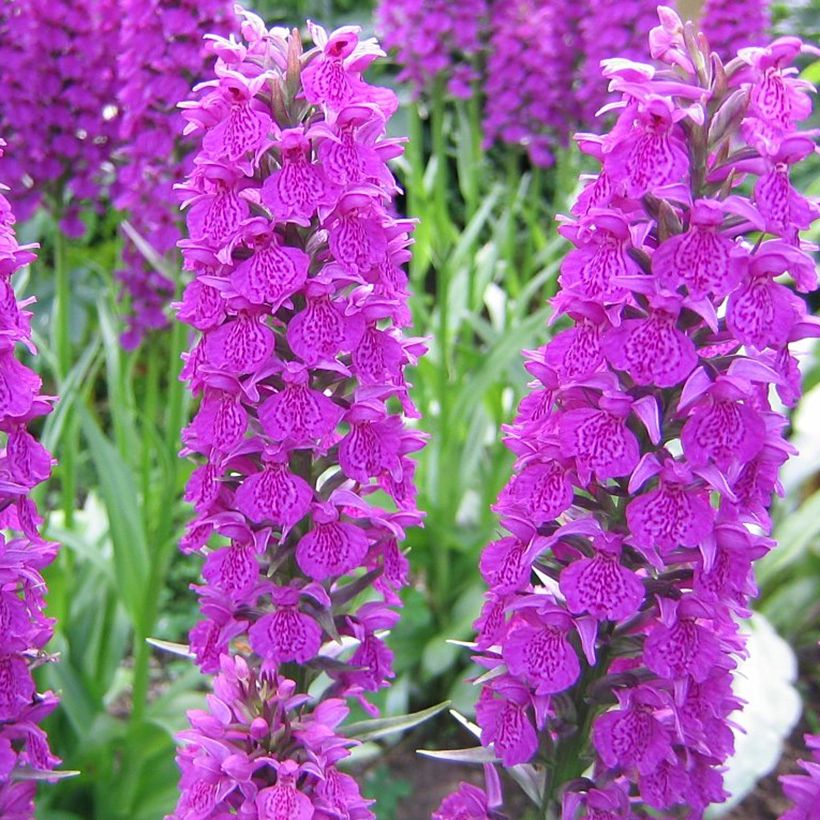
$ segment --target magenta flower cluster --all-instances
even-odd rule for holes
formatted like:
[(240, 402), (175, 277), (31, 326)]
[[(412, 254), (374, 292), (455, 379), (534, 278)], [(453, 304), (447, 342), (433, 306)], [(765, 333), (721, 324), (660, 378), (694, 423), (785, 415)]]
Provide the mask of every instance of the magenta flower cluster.
[(755, 593), (752, 563), (774, 547), (768, 510), (781, 466), (791, 453), (782, 406), (793, 406), (800, 395), (800, 374), (790, 344), (820, 334), (820, 324), (797, 294), (817, 288), (815, 263), (799, 234), (820, 216), (820, 209), (791, 186), (792, 168), (815, 151), (811, 133), (796, 129), (811, 114), (810, 87), (791, 65), (803, 45), (793, 36), (744, 50), (727, 67), (710, 55), (671, 9), (660, 7), (661, 23), (648, 38), (659, 67), (618, 59), (606, 61), (605, 74), (620, 97), (614, 126), (606, 136), (578, 135), (579, 146), (603, 166), (587, 184), (559, 231), (575, 246), (563, 260), (554, 316), (564, 327), (545, 347), (527, 353), (527, 369), (535, 380), (506, 439), (516, 458), (514, 475), (496, 502), (506, 534), (485, 548), (479, 567), (489, 589), (477, 625), (477, 660), (487, 671), (476, 711), (482, 739), (504, 766), (531, 763), (553, 811), (563, 799), (563, 816), (631, 817), (636, 801), (662, 813), (687, 807), (693, 817), (725, 797), (720, 769), (734, 747), (729, 715), (740, 706), (731, 689), (732, 671), (745, 646), (736, 625)]
[(763, 45), (766, 40), (766, 32), (771, 23), (769, 8), (769, 3), (764, 0), (705, 0), (700, 17), (700, 26), (709, 41), (710, 47), (726, 61), (730, 60), (740, 48)]
[(816, 817), (820, 801), (820, 735), (807, 735), (804, 736), (806, 744), (812, 755), (812, 759), (807, 761), (798, 761), (805, 773), (801, 775), (786, 775), (779, 778), (785, 795), (793, 803), (792, 807), (783, 814), (780, 820), (812, 820)]
[[(179, 218), (173, 191), (173, 185), (182, 181), (190, 170), (190, 146), (182, 136), (184, 121), (176, 104), (187, 96), (189, 88), (206, 74), (207, 66), (203, 35), (209, 32), (228, 33), (234, 5), (228, 0), (124, 0), (121, 7), (120, 48), (117, 64), (121, 117), (119, 131), (121, 166), (118, 170), (115, 206), (127, 212), (130, 224), (160, 258), (174, 266), (176, 244), (180, 238)], [(118, 274), (131, 301), (123, 343), (128, 348), (135, 348), (146, 333), (168, 325), (167, 309), (174, 296), (174, 282), (146, 258), (145, 253), (126, 237), (123, 253), (124, 268)]]
[(60, 218), (62, 231), (71, 236), (83, 235), (84, 227), (78, 213), (89, 203), (101, 208), (102, 188), (111, 176), (110, 156), (117, 139), (116, 64), (119, 14), (116, 0), (14, 0), (0, 8), (0, 62), (14, 69), (7, 72), (0, 90), (0, 129), (6, 137), (10, 149), (0, 163), (0, 173), (12, 186), (12, 197), (19, 219), (28, 219), (41, 204)]
[(497, 144), (523, 146), (535, 166), (553, 165), (555, 148), (566, 145), (573, 129), (582, 121), (589, 121), (607, 98), (606, 82), (600, 78), (599, 59), (616, 51), (626, 57), (640, 57), (656, 6), (647, 0), (596, 3), (594, 13), (587, 4), (562, 0), (497, 0), (463, 3), (382, 1), (377, 14), (385, 45), (395, 51), (400, 68), (399, 80), (409, 80), (417, 94), (432, 92), (436, 77), (445, 77), (451, 95), (462, 98), (470, 95), (470, 83), (478, 78), (484, 103), (483, 122), (485, 148)]
[[(450, 92), (456, 97), (469, 95), (469, 82), (478, 78), (484, 102), (483, 128), (486, 148), (494, 144), (519, 145), (526, 149), (533, 165), (552, 166), (556, 147), (567, 145), (571, 132), (580, 126), (590, 127), (599, 108), (612, 99), (600, 70), (600, 60), (615, 54), (624, 59), (646, 60), (646, 38), (656, 18), (656, 4), (650, 0), (604, 0), (594, 3), (565, 0), (472, 0), (466, 3), (422, 2), (415, 0), (381, 0), (377, 14), (386, 48), (394, 50), (401, 70), (398, 79), (410, 81), (416, 94), (432, 92), (435, 78), (442, 76), (448, 80)], [(732, 54), (741, 47), (760, 43), (768, 23), (767, 3), (711, 0), (706, 5), (703, 27), (720, 56)]]
[(466, 0), (456, 3), (445, 0), (382, 0), (378, 5), (376, 13), (377, 23), (385, 48), (395, 50), (400, 68), (399, 81), (410, 83), (416, 95), (431, 90), (438, 80), (455, 98), (469, 98), (473, 93), (473, 82), (479, 78), (477, 61), (488, 16), (488, 0)]
[[(44, 616), (45, 583), (40, 571), (54, 559), (58, 545), (45, 541), (39, 534), (40, 517), (30, 495), (33, 488), (50, 477), (53, 459), (27, 428), (30, 422), (51, 411), (51, 399), (41, 394), (41, 379), (17, 358), (16, 349), (19, 345), (34, 354), (30, 328), (31, 313), (25, 309), (33, 300), (17, 301), (11, 276), (34, 259), (33, 246), (19, 246), (14, 232), (15, 218), (8, 199), (0, 192), (0, 400), (0, 622), (0, 817), (21, 818), (33, 816), (35, 783), (60, 762), (51, 754), (46, 734), (38, 725), (57, 705), (57, 698), (52, 692), (37, 693), (31, 670), (49, 660), (43, 649), (52, 635), (52, 620)], [(0, 154), (5, 143), (0, 140)]]
[(483, 125), (485, 148), (497, 142), (525, 147), (533, 163), (539, 166), (548, 166), (554, 163), (553, 148), (567, 143), (572, 126), (579, 121), (578, 100), (572, 89), (581, 51), (579, 21), (583, 5), (562, 0), (514, 0), (492, 3), (486, 75), (484, 86), (485, 104)]
[(425, 350), (421, 341), (404, 338), (400, 329), (409, 323), (405, 272), (412, 222), (393, 217), (391, 203), (398, 189), (386, 162), (402, 153), (401, 141), (385, 137), (386, 124), (398, 104), (393, 92), (366, 84), (361, 73), (383, 52), (351, 26), (331, 33), (309, 24), (315, 46), (303, 54), (298, 30), (266, 29), (259, 17), (243, 12), (240, 40), (212, 38), (216, 78), (200, 85), (197, 99), (184, 105), (184, 115), (200, 146), (183, 192), (189, 237), (181, 242), (186, 267), (194, 276), (178, 309), (179, 318), (201, 332), (182, 374), (202, 404), (184, 433), (185, 453), (201, 457), (185, 494), (196, 510), (181, 547), (204, 556), (204, 584), (198, 588), (203, 619), (190, 633), (190, 647), (204, 673), (219, 673), (207, 714), (194, 714), (179, 757), (183, 772), (178, 818), (227, 814), (279, 818), (372, 816), (354, 781), (335, 767), (351, 744), (335, 731), (352, 697), (372, 712), (366, 696), (388, 684), (393, 656), (383, 637), (397, 620), (398, 589), (406, 583), (407, 563), (400, 546), (407, 528), (419, 524), (410, 454), (423, 445), (424, 435), (407, 428), (403, 417), (416, 417), (403, 371)]

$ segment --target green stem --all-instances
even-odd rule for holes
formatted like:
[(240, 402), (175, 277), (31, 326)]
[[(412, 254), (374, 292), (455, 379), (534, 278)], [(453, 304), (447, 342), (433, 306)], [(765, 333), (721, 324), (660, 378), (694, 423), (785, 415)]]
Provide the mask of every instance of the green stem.
[(70, 271), (66, 262), (65, 241), (58, 224), (54, 225), (53, 248), (56, 302), (56, 334), (55, 342), (57, 347), (58, 373), (59, 378), (64, 381), (70, 370), (72, 360), (70, 327), (71, 293)]
[[(53, 233), (53, 250), (55, 285), (55, 330), (54, 339), (58, 368), (58, 381), (61, 387), (66, 383), (73, 362), (71, 335), (71, 280), (70, 271), (66, 258), (65, 240), (59, 226), (59, 221), (55, 221)], [(76, 477), (79, 430), (75, 414), (70, 410), (65, 417), (59, 453), (61, 488), (61, 504), (64, 520), (64, 526), (68, 529), (73, 529), (76, 491)]]
[(467, 121), (469, 126), (469, 147), (470, 161), (468, 166), (469, 172), (465, 183), (466, 217), (465, 222), (469, 222), (480, 207), (483, 159), (480, 93), (478, 88), (474, 87), (472, 95), (466, 102)]
[[(159, 400), (159, 362), (157, 346), (150, 342), (147, 350), (148, 358), (145, 385), (144, 404), (142, 417), (146, 424), (156, 425), (159, 431), (159, 420), (157, 416)], [(150, 532), (153, 505), (150, 503), (153, 489), (152, 476), (153, 458), (148, 436), (142, 435), (141, 466), (143, 510), (145, 522), (144, 526), (146, 532)]]
[[(439, 354), (437, 377), (438, 422), (437, 506), (443, 514), (447, 527), (451, 526), (455, 516), (452, 500), (455, 483), (446, 474), (451, 462), (447, 455), (451, 449), (453, 433), (450, 422), (451, 405), (450, 384), (450, 361), (451, 355), (450, 324), (450, 267), (443, 252), (439, 258), (436, 270), (436, 304), (438, 308), (438, 323), (436, 338)], [(435, 563), (434, 604), (440, 615), (446, 617), (447, 613), (441, 612), (450, 597), (449, 580), (450, 557), (447, 543), (440, 543), (435, 546)]]
[[(146, 640), (153, 623), (158, 595), (156, 572), (159, 546), (158, 540), (152, 538), (149, 543), (150, 555), (149, 581), (145, 591), (144, 605), (138, 621), (134, 623), (134, 659), (132, 693), (131, 727), (137, 727), (142, 721), (147, 703), (150, 673), (150, 650)], [(141, 459), (140, 463), (143, 519), (146, 533), (151, 531), (152, 506), (151, 499), (153, 494), (152, 476), (154, 461), (152, 448), (149, 444), (151, 439), (144, 430), (141, 437)], [(158, 400), (158, 381), (159, 377), (156, 345), (149, 343), (147, 350), (148, 359), (143, 398), (142, 417), (146, 426), (155, 424)]]
[[(181, 367), (180, 354), (186, 342), (186, 329), (182, 323), (175, 322), (172, 332), (167, 371), (169, 380), (165, 390), (167, 411), (163, 425), (159, 408), (159, 347), (151, 346), (145, 404), (147, 420), (155, 420), (168, 444), (171, 468), (166, 497), (162, 498), (156, 518), (150, 568), (143, 615), (140, 625), (135, 623), (132, 725), (136, 726), (142, 720), (147, 703), (149, 685), (151, 650), (146, 641), (155, 626), (159, 611), (160, 594), (163, 588), (175, 545), (173, 537), (174, 505), (169, 499), (176, 498), (180, 473), (177, 452), (185, 416), (184, 385), (178, 380)], [(144, 504), (148, 509), (147, 497), (145, 493)]]
[(592, 724), (597, 712), (596, 705), (589, 702), (586, 696), (592, 689), (595, 684), (605, 673), (609, 659), (607, 640), (611, 640), (611, 626), (604, 638), (604, 644), (599, 651), (596, 665), (587, 668), (577, 687), (574, 702), (577, 729), (575, 733), (557, 743), (554, 749), (553, 765), (549, 773), (542, 805), (543, 817), (547, 820), (560, 816), (561, 790), (566, 783), (582, 776), (589, 764), (589, 748)]
[(143, 624), (134, 626), (134, 659), (132, 697), (132, 705), (130, 721), (131, 727), (137, 727), (143, 720), (147, 703), (147, 698), (149, 686), (150, 660), (150, 647), (146, 641), (147, 635)]
[(441, 225), (449, 224), (448, 200), (449, 186), (448, 157), (445, 124), (445, 103), (446, 97), (443, 79), (438, 76), (433, 89), (430, 121), (431, 127), (432, 150), (436, 160), (436, 173), (434, 183), (434, 199), (439, 220)]
[(506, 162), (507, 170), (507, 197), (506, 230), (504, 240), (505, 277), (508, 294), (514, 297), (519, 293), (521, 284), (516, 265), (517, 237), (518, 233), (517, 216), (518, 208), (517, 197), (520, 180), (519, 156), (517, 150), (511, 149), (507, 152)]
[[(178, 454), (181, 441), (181, 430), (185, 422), (186, 411), (185, 394), (185, 386), (179, 379), (181, 367), (181, 354), (186, 345), (187, 329), (181, 322), (175, 322), (171, 334), (171, 342), (167, 367), (168, 381), (165, 392), (167, 411), (162, 429), (163, 439), (168, 445), (171, 468), (169, 495), (175, 499), (179, 493), (180, 461)], [(172, 535), (174, 504), (165, 503), (160, 505), (156, 531), (156, 539), (158, 544), (170, 543), (169, 552), (174, 545), (170, 540)]]
[[(425, 212), (424, 181), (423, 138), (423, 126), (418, 104), (414, 102), (408, 106), (408, 141), (405, 156), (409, 165), (407, 192), (407, 208), (409, 216), (424, 218)], [(410, 279), (419, 288), (418, 279), (423, 274), (421, 254), (414, 253), (410, 262)], [(421, 231), (425, 230), (424, 222), (418, 227)]]

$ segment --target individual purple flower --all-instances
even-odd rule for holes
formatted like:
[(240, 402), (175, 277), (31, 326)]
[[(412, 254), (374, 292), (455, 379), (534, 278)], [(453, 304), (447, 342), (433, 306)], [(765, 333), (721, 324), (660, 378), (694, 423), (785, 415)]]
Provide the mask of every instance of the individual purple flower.
[[(204, 674), (220, 671), (207, 713), (191, 713), (192, 732), (182, 734), (180, 818), (226, 813), (275, 818), (373, 817), (354, 780), (334, 767), (353, 744), (334, 732), (346, 715), (345, 697), (374, 712), (367, 695), (389, 685), (393, 656), (384, 639), (397, 620), (398, 589), (407, 583), (407, 563), (399, 547), (408, 529), (422, 522), (414, 501), (412, 452), (423, 446), (425, 436), (407, 427), (406, 418), (415, 414), (403, 372), (424, 349), (418, 341), (403, 339), (407, 293), (402, 284), (412, 223), (391, 216), (391, 201), (398, 190), (386, 162), (400, 153), (397, 141), (386, 136), (387, 121), (397, 106), (391, 92), (367, 84), (361, 74), (381, 51), (350, 26), (329, 34), (310, 24), (315, 47), (303, 54), (299, 33), (267, 28), (254, 14), (241, 12), (241, 39), (209, 37), (216, 79), (201, 83), (183, 109), (189, 134), (199, 147), (182, 191), (189, 235), (181, 243), (186, 269), (194, 274), (178, 307), (178, 317), (201, 332), (186, 360), (183, 375), (202, 402), (183, 435), (184, 453), (198, 458), (185, 495), (197, 512), (180, 547), (203, 555), (205, 584), (196, 588), (203, 620), (190, 632), (191, 648)], [(328, 678), (318, 702), (308, 691), (322, 673)], [(343, 139), (357, 161), (348, 162), (335, 151)]]
[(496, 0), (490, 4), (490, 30), (485, 85), (484, 140), (487, 147), (497, 143), (523, 146), (532, 162), (538, 166), (552, 166), (556, 149), (567, 144), (573, 125), (579, 121), (580, 105), (571, 91), (578, 56), (581, 52), (580, 33), (581, 5), (561, 0)]
[[(539, 350), (525, 352), (527, 371), (535, 378), (506, 437), (516, 459), (513, 475), (496, 503), (503, 531), (482, 553), (480, 571), (489, 588), (476, 628), (475, 660), (484, 671), (476, 714), (483, 744), (520, 777), (544, 778), (541, 810), (568, 818), (641, 816), (646, 812), (700, 816), (708, 804), (726, 799), (720, 770), (734, 748), (729, 716), (742, 705), (731, 693), (732, 674), (745, 647), (736, 619), (747, 615), (756, 590), (752, 564), (775, 547), (768, 511), (781, 467), (793, 450), (783, 437), (788, 424), (778, 402), (793, 403), (800, 394), (800, 373), (790, 345), (820, 333), (800, 296), (818, 287), (810, 245), (800, 237), (820, 211), (791, 185), (791, 170), (810, 154), (809, 138), (796, 127), (809, 116), (808, 86), (789, 67), (801, 45), (785, 37), (764, 48), (747, 48), (724, 67), (706, 51), (705, 39), (688, 35), (672, 10), (662, 7), (649, 41), (660, 66), (618, 59), (604, 61), (618, 119), (604, 136), (580, 135), (579, 145), (603, 166), (598, 176), (589, 180), (571, 217), (562, 217), (560, 231), (574, 246), (564, 259), (553, 309), (568, 326)], [(797, 778), (795, 796), (808, 784)]]
[(656, 770), (657, 766), (672, 752), (672, 733), (655, 716), (653, 707), (660, 705), (654, 692), (638, 688), (623, 695), (618, 709), (609, 710), (596, 721), (593, 729), (592, 742), (603, 763), (610, 768), (634, 769), (643, 774), (648, 774)]
[(484, 768), (486, 784), (486, 790), (472, 784), (464, 782), (459, 783), (458, 789), (444, 798), (438, 808), (432, 813), (432, 820), (493, 820), (493, 818), (502, 816), (496, 810), (502, 803), (502, 797), (500, 779), (494, 766), (487, 764)]
[(661, 297), (651, 301), (644, 316), (632, 319), (624, 319), (619, 326), (608, 331), (601, 341), (602, 350), (613, 367), (628, 373), (636, 384), (649, 385), (666, 388), (682, 383), (694, 369), (698, 360), (694, 343), (677, 325), (681, 306), (681, 300)]
[(565, 690), (578, 680), (580, 673), (580, 665), (576, 652), (567, 637), (573, 624), (563, 611), (553, 611), (539, 608), (537, 601), (531, 601), (529, 610), (523, 610), (513, 617), (502, 640), (502, 655), (510, 673), (526, 681), (533, 689), (536, 695), (554, 694)]
[(620, 115), (607, 139), (603, 166), (615, 191), (629, 198), (637, 198), (685, 178), (689, 168), (689, 160), (680, 123), (687, 115), (687, 111), (677, 107), (670, 96), (649, 93), (629, 96), (625, 110)]
[(594, 539), (595, 555), (591, 558), (581, 558), (566, 566), (561, 572), (559, 581), (561, 591), (565, 598), (569, 611), (576, 615), (588, 612), (598, 620), (624, 621), (637, 612), (644, 598), (644, 586), (638, 574), (619, 563), (622, 546), (618, 538), (608, 538), (602, 535)]
[(468, 783), (461, 782), (456, 792), (446, 796), (432, 816), (433, 820), (452, 820), (457, 817), (463, 820), (487, 820), (489, 808), (487, 804), (487, 797), (483, 789)]
[(630, 474), (639, 461), (639, 447), (638, 440), (627, 424), (631, 408), (629, 399), (625, 396), (603, 394), (593, 407), (586, 406), (572, 407), (561, 417), (558, 433), (558, 442), (567, 455), (574, 457), (576, 468), (583, 484), (593, 475), (601, 482)]
[(796, 154), (788, 150), (779, 158), (786, 163), (800, 161), (806, 155), (804, 146), (809, 135), (794, 133), (797, 124), (811, 116), (812, 106), (808, 93), (814, 89), (810, 82), (798, 79), (788, 70), (803, 46), (798, 37), (779, 37), (766, 47), (744, 49), (739, 56), (746, 65), (739, 78), (750, 83), (748, 107), (742, 126), (743, 137), (768, 158), (777, 157), (784, 142), (793, 144), (798, 150)]
[[(5, 294), (3, 309), (3, 331), (0, 335), (0, 531), (0, 731), (0, 816), (12, 818), (33, 818), (36, 782), (45, 778), (61, 762), (50, 752), (47, 736), (38, 725), (57, 707), (58, 699), (52, 692), (38, 693), (31, 671), (51, 658), (44, 650), (53, 633), (53, 620), (44, 615), (46, 586), (42, 572), (56, 557), (57, 544), (45, 541), (38, 532), (41, 521), (31, 494), (35, 487), (50, 477), (54, 459), (28, 430), (29, 424), (50, 412), (52, 399), (40, 393), (41, 378), (16, 359), (18, 343), (34, 354), (29, 325), (31, 314), (24, 308), (34, 300), (17, 301), (13, 288), (12, 276), (35, 259), (34, 245), (19, 245), (14, 231), (15, 218), (4, 192), (0, 192), (0, 282)], [(6, 144), (0, 139), (0, 155)]]
[(436, 81), (442, 81), (453, 96), (467, 98), (472, 94), (471, 83), (479, 77), (474, 61), (482, 48), (482, 37), (487, 24), (488, 0), (469, 0), (456, 4), (441, 0), (381, 0), (376, 11), (377, 26), (386, 50), (395, 51), (400, 71), (398, 80), (411, 83), (415, 94), (431, 93)]
[(114, 0), (63, 0), (45, 4), (36, 0), (22, 0), (4, 5), (0, 15), (3, 64), (14, 66), (0, 90), (0, 128), (10, 147), (0, 164), (0, 174), (12, 183), (12, 196), (19, 219), (28, 219), (39, 205), (46, 205), (60, 221), (62, 231), (71, 236), (83, 235), (85, 227), (78, 215), (89, 203), (102, 212), (101, 200), (109, 185), (111, 152), (116, 148), (118, 127), (116, 59), (120, 13)]
[[(628, 223), (621, 214), (612, 211), (605, 213), (596, 213), (595, 217), (580, 220), (578, 224), (562, 226), (561, 233), (577, 246), (567, 254), (561, 265), (560, 282), (565, 290), (572, 294), (598, 303), (611, 301), (618, 302), (624, 297), (626, 291), (622, 281), (626, 277), (638, 275), (639, 267), (627, 252), (633, 241)], [(602, 323), (600, 315), (594, 323), (600, 327)]]
[(677, 291), (680, 286), (685, 286), (687, 293), (696, 299), (709, 294), (720, 298), (735, 290), (744, 273), (744, 266), (747, 258), (731, 239), (719, 230), (726, 214), (720, 203), (714, 200), (704, 199), (693, 203), (688, 230), (671, 237), (658, 248), (653, 256), (653, 270), (667, 290)]
[(710, 535), (714, 523), (715, 513), (709, 502), (708, 485), (693, 483), (696, 477), (687, 467), (679, 462), (668, 459), (661, 470), (658, 464), (659, 480), (654, 488), (635, 497), (625, 508), (631, 543), (643, 553), (659, 548), (662, 553), (672, 550), (678, 546), (695, 547)]
[(492, 688), (488, 687), (484, 689), (476, 707), (477, 719), (482, 728), (481, 741), (486, 747), (491, 744), (497, 756), (506, 767), (525, 762), (532, 757), (536, 750), (538, 742), (537, 734), (532, 722), (529, 693), (525, 687), (514, 685), (505, 687), (502, 681)]
[(779, 779), (782, 785), (785, 796), (791, 800), (794, 805), (780, 816), (780, 820), (811, 820), (816, 815), (817, 809), (820, 804), (820, 736), (807, 734), (804, 738), (807, 747), (812, 755), (812, 759), (797, 761), (806, 774), (781, 776)]
[(622, 818), (630, 820), (638, 816), (631, 812), (628, 795), (619, 784), (614, 783), (603, 789), (592, 789), (584, 793), (568, 790), (564, 795), (562, 810), (562, 817), (571, 820), (579, 816), (579, 812), (584, 812), (580, 816), (602, 820), (618, 820)]
[[(135, 244), (131, 235), (126, 235), (123, 256), (124, 267), (117, 272), (131, 305), (122, 341), (127, 348), (137, 347), (145, 333), (168, 326), (167, 311), (176, 287), (165, 271), (178, 265), (174, 249), (180, 237), (179, 215), (174, 205), (173, 185), (182, 181), (190, 168), (192, 142), (183, 137), (184, 120), (177, 108), (178, 101), (185, 97), (191, 85), (202, 78), (210, 59), (201, 39), (206, 32), (228, 31), (233, 5), (227, 0), (124, 0), (120, 12), (119, 48), (117, 58), (117, 103), (120, 109), (117, 180), (115, 205), (126, 213), (130, 225), (157, 259), (148, 259), (149, 251)], [(237, 121), (242, 115), (230, 114), (210, 132), (224, 141), (240, 130)], [(242, 110), (242, 106), (231, 99), (228, 111)]]
[(764, 0), (744, 0), (740, 3), (729, 0), (706, 0), (701, 11), (700, 26), (707, 38), (711, 49), (719, 54), (723, 60), (728, 61), (743, 47), (764, 45), (766, 39), (766, 32), (770, 25), (769, 3)]

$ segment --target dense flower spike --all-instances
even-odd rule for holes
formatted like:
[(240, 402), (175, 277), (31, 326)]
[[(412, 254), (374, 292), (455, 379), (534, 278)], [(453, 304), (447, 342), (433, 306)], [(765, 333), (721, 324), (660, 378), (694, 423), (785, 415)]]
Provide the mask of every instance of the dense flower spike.
[(540, 166), (550, 166), (554, 160), (553, 152), (556, 147), (567, 143), (572, 130), (578, 122), (579, 104), (571, 91), (581, 48), (580, 25), (582, 5), (564, 0), (496, 0), (491, 5), (491, 20), (485, 89), (486, 100), (484, 118), (485, 144), (497, 142), (525, 147), (533, 163)]
[(766, 32), (770, 25), (770, 3), (764, 0), (705, 0), (701, 14), (700, 25), (712, 48), (727, 62), (742, 48), (763, 45), (766, 40)]
[(0, 8), (0, 61), (15, 68), (5, 77), (0, 94), (0, 128), (8, 140), (9, 150), (0, 164), (0, 175), (12, 184), (13, 200), (19, 219), (28, 219), (39, 205), (46, 204), (61, 220), (61, 228), (70, 235), (80, 235), (85, 231), (78, 212), (85, 203), (98, 204), (105, 177), (110, 175), (110, 157), (117, 139), (116, 76), (119, 13), (116, 0), (13, 0)]
[(806, 773), (802, 775), (787, 775), (779, 778), (786, 796), (793, 802), (793, 806), (781, 816), (781, 820), (811, 820), (816, 817), (820, 801), (820, 735), (806, 735), (805, 740), (807, 747), (812, 752), (812, 760), (798, 762)]
[(441, 79), (453, 96), (463, 98), (470, 97), (472, 81), (478, 78), (476, 59), (482, 47), (482, 36), (487, 24), (488, 0), (465, 0), (456, 4), (445, 0), (380, 0), (376, 11), (377, 23), (385, 48), (395, 50), (400, 68), (399, 80), (409, 82), (417, 94), (431, 91), (436, 80)]
[[(41, 378), (15, 358), (17, 344), (34, 353), (29, 325), (31, 313), (25, 309), (33, 300), (17, 301), (11, 276), (34, 259), (33, 246), (19, 246), (14, 231), (15, 218), (5, 194), (0, 193), (0, 288), (2, 292), (2, 332), (0, 336), (0, 506), (0, 698), (0, 817), (33, 818), (36, 781), (60, 762), (49, 750), (47, 737), (38, 724), (57, 706), (57, 698), (52, 692), (37, 693), (31, 670), (49, 659), (43, 650), (52, 633), (52, 620), (44, 616), (45, 583), (40, 571), (54, 559), (58, 545), (43, 540), (38, 532), (40, 518), (30, 495), (33, 488), (49, 478), (54, 460), (27, 429), (29, 422), (51, 412), (51, 399), (40, 394)], [(0, 154), (6, 144), (0, 140)]]
[[(176, 106), (193, 84), (205, 75), (208, 59), (202, 39), (205, 33), (229, 31), (233, 4), (228, 0), (124, 0), (121, 8), (118, 103), (121, 111), (119, 134), (121, 166), (118, 170), (116, 206), (126, 212), (130, 224), (159, 258), (175, 264), (174, 250), (180, 237), (179, 216), (174, 204), (173, 186), (183, 180), (190, 169), (190, 153), (193, 146), (182, 137), (184, 121)], [(128, 348), (135, 347), (146, 332), (164, 327), (168, 324), (167, 309), (173, 297), (174, 283), (127, 237), (123, 253), (125, 266), (119, 273), (130, 302), (129, 327), (122, 338)]]
[(256, 670), (240, 656), (221, 655), (220, 671), (214, 682), (214, 693), (207, 698), (208, 709), (188, 712), (191, 728), (179, 736), (185, 743), (179, 754), (181, 797), (174, 817), (189, 819), (235, 815), (231, 808), (242, 807), (242, 816), (282, 820), (308, 820), (315, 817), (348, 817), (354, 820), (374, 817), (368, 806), (372, 802), (363, 798), (354, 779), (336, 766), (356, 743), (335, 732), (350, 711), (341, 698), (328, 698), (313, 706), (308, 695), (299, 691), (295, 682), (279, 674)]
[[(670, 9), (659, 8), (661, 23), (649, 35), (653, 56), (667, 65), (653, 66), (620, 59), (606, 60), (604, 73), (618, 96), (617, 121), (607, 136), (578, 135), (581, 148), (603, 164), (559, 229), (576, 246), (564, 259), (554, 314), (569, 324), (543, 348), (525, 354), (534, 383), (507, 435), (516, 471), (495, 506), (507, 533), (484, 550), (480, 569), (490, 588), (477, 626), (477, 661), (488, 670), (476, 710), (482, 741), (505, 767), (526, 764), (550, 812), (562, 807), (563, 817), (633, 817), (639, 808), (700, 818), (707, 804), (725, 799), (720, 770), (733, 748), (728, 716), (740, 706), (731, 689), (732, 671), (745, 648), (734, 619), (747, 613), (755, 588), (751, 564), (774, 547), (767, 509), (778, 486), (777, 471), (793, 450), (782, 436), (786, 423), (780, 404), (793, 405), (800, 393), (800, 376), (790, 343), (820, 335), (820, 324), (797, 294), (817, 288), (812, 249), (798, 234), (820, 216), (820, 209), (790, 186), (790, 169), (814, 150), (811, 136), (796, 129), (810, 114), (809, 86), (790, 66), (802, 47), (796, 38), (781, 38), (765, 48), (746, 48), (725, 67)], [(805, 777), (785, 781), (798, 806), (811, 789)], [(481, 804), (475, 795), (463, 795), (458, 806)]]
[[(203, 554), (205, 584), (198, 588), (203, 619), (191, 632), (191, 648), (204, 673), (219, 673), (209, 715), (194, 714), (179, 757), (184, 774), (177, 818), (235, 814), (273, 818), (372, 816), (352, 779), (334, 769), (351, 744), (333, 731), (345, 716), (344, 698), (355, 698), (371, 711), (366, 695), (388, 685), (393, 655), (383, 639), (397, 619), (398, 589), (407, 582), (407, 562), (399, 547), (408, 528), (419, 524), (410, 454), (423, 445), (423, 435), (406, 428), (404, 418), (416, 415), (403, 372), (425, 348), (400, 332), (408, 321), (406, 277), (400, 266), (409, 258), (411, 222), (390, 216), (391, 200), (398, 190), (386, 162), (402, 153), (400, 141), (385, 137), (386, 122), (397, 106), (393, 92), (366, 84), (361, 74), (382, 52), (350, 26), (331, 33), (309, 24), (315, 46), (303, 55), (299, 32), (266, 28), (256, 15), (241, 13), (241, 41), (211, 37), (216, 78), (199, 86), (197, 99), (182, 105), (190, 130), (202, 143), (183, 188), (189, 238), (181, 241), (186, 268), (196, 276), (185, 290), (178, 317), (202, 333), (186, 360), (184, 375), (202, 404), (184, 435), (185, 453), (201, 456), (186, 493), (196, 512), (181, 548)], [(326, 682), (320, 704), (315, 684), (321, 672)]]

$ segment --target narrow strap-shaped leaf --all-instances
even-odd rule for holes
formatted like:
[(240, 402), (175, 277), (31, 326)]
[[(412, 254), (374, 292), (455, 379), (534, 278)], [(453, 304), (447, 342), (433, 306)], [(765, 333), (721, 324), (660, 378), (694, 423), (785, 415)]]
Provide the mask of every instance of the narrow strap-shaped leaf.
[(445, 701), (436, 705), (414, 713), (383, 718), (360, 721), (341, 727), (341, 732), (347, 736), (362, 741), (374, 740), (398, 731), (405, 731), (421, 724), (443, 711), (450, 706), (450, 701)]
[(463, 749), (443, 750), (417, 750), (417, 753), (423, 756), (436, 759), (459, 763), (476, 764), (481, 764), (497, 762), (497, 758), (492, 750), (481, 746)]

